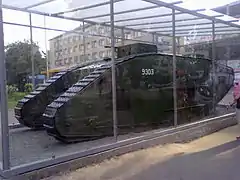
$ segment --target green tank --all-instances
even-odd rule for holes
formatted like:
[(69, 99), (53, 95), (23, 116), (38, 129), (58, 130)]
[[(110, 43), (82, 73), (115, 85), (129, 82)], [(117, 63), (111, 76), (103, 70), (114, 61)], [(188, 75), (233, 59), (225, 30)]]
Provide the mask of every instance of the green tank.
[[(116, 76), (118, 131), (122, 134), (133, 132), (144, 127), (145, 130), (160, 127), (168, 127), (173, 125), (173, 82), (172, 55), (167, 55), (155, 53), (146, 53), (144, 54), (132, 55), (122, 58), (116, 59)], [(65, 92), (73, 94), (72, 96), (64, 95), (55, 100), (52, 104), (48, 105), (44, 114), (44, 125), (49, 135), (53, 136), (57, 139), (64, 142), (74, 142), (99, 138), (113, 135), (112, 104), (112, 94), (111, 63), (109, 62), (96, 69), (86, 77), (79, 81)], [(213, 108), (224, 96), (229, 90), (233, 84), (234, 74), (232, 69), (228, 67), (216, 64), (215, 83), (213, 81), (212, 61), (208, 59), (196, 58), (177, 56), (176, 60), (177, 66), (177, 97), (178, 119), (180, 123), (185, 123), (194, 119), (198, 119), (208, 115)], [(216, 90), (215, 104), (213, 104), (213, 85)], [(63, 102), (61, 98), (65, 98)]]

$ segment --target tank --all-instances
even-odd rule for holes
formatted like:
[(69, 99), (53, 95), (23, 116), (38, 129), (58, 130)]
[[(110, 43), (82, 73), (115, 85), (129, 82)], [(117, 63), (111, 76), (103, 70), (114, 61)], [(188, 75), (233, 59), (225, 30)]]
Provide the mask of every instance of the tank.
[(48, 80), (44, 84), (40, 85), (37, 89), (26, 96), (18, 102), (14, 110), (15, 112), (15, 116), (19, 122), (21, 124), (28, 127), (35, 129), (39, 129), (43, 128), (43, 121), (42, 116), (48, 104), (50, 104), (53, 100), (57, 98), (63, 93), (80, 79), (87, 75), (97, 67), (100, 64), (105, 61), (101, 60), (96, 62), (86, 63), (83, 65), (74, 67), (60, 72), (56, 74)]
[[(136, 54), (135, 54), (116, 59), (116, 82), (118, 129), (119, 133), (123, 134), (131, 132), (142, 127), (151, 129), (153, 127), (168, 127), (173, 125), (173, 98), (172, 55), (153, 53)], [(112, 106), (112, 94), (111, 63), (106, 63), (97, 68), (92, 72), (76, 83), (64, 93), (47, 106), (46, 110), (43, 115), (44, 119), (44, 126), (48, 134), (65, 143), (82, 141), (96, 139), (113, 135)], [(212, 61), (208, 59), (177, 56), (176, 60), (177, 68), (177, 102), (178, 118), (180, 123), (185, 123), (189, 119), (205, 117), (212, 111), (217, 104), (226, 94), (233, 85), (234, 76), (233, 69), (216, 63), (216, 72), (213, 74)], [(217, 90), (213, 94), (213, 87)], [(215, 95), (215, 101), (212, 100)]]

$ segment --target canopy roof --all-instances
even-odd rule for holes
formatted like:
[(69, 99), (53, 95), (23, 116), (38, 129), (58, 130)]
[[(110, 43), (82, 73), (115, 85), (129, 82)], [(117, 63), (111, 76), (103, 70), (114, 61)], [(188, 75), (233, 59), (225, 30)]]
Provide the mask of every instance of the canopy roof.
[[(212, 35), (212, 22), (215, 22), (215, 35), (236, 34), (240, 33), (240, 23), (238, 19), (210, 10), (203, 9), (189, 8), (188, 3), (180, 1), (172, 0), (115, 0), (114, 10), (115, 26), (140, 31), (145, 31), (168, 36), (172, 36), (172, 9), (175, 9), (175, 14), (176, 36), (208, 35)], [(3, 8), (23, 11), (43, 15), (50, 16), (72, 20), (83, 21), (92, 24), (101, 24), (109, 26), (110, 24), (110, 0), (10, 0), (3, 0)]]

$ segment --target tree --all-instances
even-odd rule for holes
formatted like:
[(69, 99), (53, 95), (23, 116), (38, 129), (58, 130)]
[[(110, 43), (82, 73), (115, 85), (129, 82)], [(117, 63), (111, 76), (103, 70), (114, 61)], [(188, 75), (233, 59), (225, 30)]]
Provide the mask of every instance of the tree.
[[(7, 83), (10, 85), (16, 85), (17, 87), (20, 91), (24, 91), (24, 85), (27, 81), (29, 75), (31, 76), (32, 71), (31, 52), (31, 44), (29, 41), (25, 40), (22, 42), (18, 41), (10, 44), (5, 47), (6, 60), (7, 78)], [(33, 46), (34, 58), (34, 63), (35, 75), (46, 69), (46, 66), (45, 59), (41, 54), (39, 50), (39, 46), (35, 43), (33, 43), (32, 48)]]

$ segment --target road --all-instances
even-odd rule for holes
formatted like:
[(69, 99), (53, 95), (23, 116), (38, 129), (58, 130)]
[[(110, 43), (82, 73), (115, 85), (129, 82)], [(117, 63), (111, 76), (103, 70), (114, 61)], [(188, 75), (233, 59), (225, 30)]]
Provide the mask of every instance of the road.
[(240, 176), (239, 165), (240, 167), (240, 139), (238, 142), (235, 138), (240, 132), (236, 125), (234, 126), (185, 144), (170, 144), (147, 149), (131, 153), (105, 161), (99, 164), (80, 169), (76, 171), (45, 179), (48, 180), (94, 180), (216, 180), (239, 180)]

